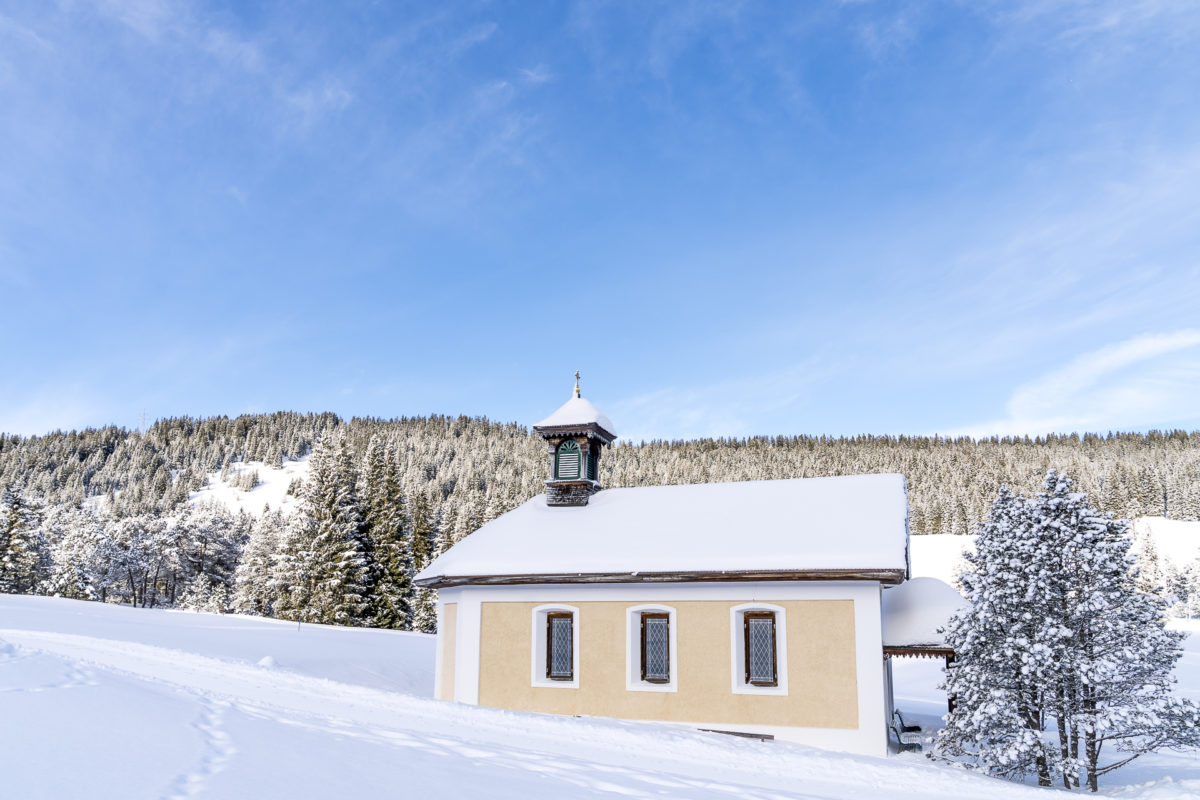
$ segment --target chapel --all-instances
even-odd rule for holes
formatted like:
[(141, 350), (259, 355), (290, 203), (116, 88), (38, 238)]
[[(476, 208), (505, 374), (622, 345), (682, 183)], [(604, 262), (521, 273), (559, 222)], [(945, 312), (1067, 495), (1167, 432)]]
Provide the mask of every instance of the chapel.
[(906, 655), (949, 655), (937, 635), (938, 625), (899, 599), (891, 636), (885, 649), (885, 588), (902, 586), (910, 578), (907, 489), (902, 474), (881, 474), (605, 489), (600, 482), (602, 453), (617, 438), (613, 423), (579, 392), (578, 374), (571, 399), (532, 428), (547, 443), (545, 492), (487, 524), (437, 558), (414, 579), (418, 585), (438, 589), (438, 643), (435, 693), (439, 699), (522, 711), (663, 721), (707, 730), (795, 741), (835, 750), (883, 756), (895, 731), (889, 659)]

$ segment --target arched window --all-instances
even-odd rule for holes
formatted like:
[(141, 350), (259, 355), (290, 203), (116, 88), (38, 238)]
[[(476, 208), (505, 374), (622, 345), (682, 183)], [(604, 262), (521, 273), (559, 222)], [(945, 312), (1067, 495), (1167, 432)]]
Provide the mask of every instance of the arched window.
[(556, 452), (555, 478), (559, 480), (576, 480), (580, 478), (581, 470), (581, 454), (578, 442), (572, 439), (567, 439), (560, 444)]

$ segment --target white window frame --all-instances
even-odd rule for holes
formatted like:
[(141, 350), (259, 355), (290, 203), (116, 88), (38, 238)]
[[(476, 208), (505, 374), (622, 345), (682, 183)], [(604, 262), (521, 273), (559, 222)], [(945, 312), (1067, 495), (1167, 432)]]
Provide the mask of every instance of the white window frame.
[[(787, 639), (786, 628), (786, 609), (777, 605), (758, 602), (735, 605), (730, 610), (731, 661), (731, 685), (733, 694), (788, 696)], [(759, 686), (745, 682), (745, 646), (744, 619), (746, 612), (765, 611), (775, 613), (775, 624), (776, 686)]]
[[(579, 688), (580, 670), (580, 616), (578, 607), (562, 604), (545, 604), (534, 607), (532, 615), (531, 670), (531, 686), (539, 688), (551, 688), (574, 689)], [(555, 613), (570, 613), (572, 617), (572, 679), (568, 681), (549, 679), (546, 674), (547, 656), (547, 636), (548, 614)]]
[[(661, 692), (678, 692), (678, 656), (676, 610), (673, 606), (657, 604), (643, 604), (627, 608), (626, 613), (626, 671), (628, 691)], [(663, 613), (668, 614), (669, 652), (669, 681), (664, 683), (641, 680), (641, 616), (642, 612)]]

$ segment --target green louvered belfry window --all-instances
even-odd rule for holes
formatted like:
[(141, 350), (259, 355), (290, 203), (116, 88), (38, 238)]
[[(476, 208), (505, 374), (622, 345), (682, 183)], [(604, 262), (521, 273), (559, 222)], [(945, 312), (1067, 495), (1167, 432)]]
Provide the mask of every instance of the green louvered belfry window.
[(569, 439), (562, 442), (557, 449), (555, 462), (555, 478), (559, 480), (576, 480), (580, 478), (581, 470), (581, 453), (579, 445), (575, 440)]

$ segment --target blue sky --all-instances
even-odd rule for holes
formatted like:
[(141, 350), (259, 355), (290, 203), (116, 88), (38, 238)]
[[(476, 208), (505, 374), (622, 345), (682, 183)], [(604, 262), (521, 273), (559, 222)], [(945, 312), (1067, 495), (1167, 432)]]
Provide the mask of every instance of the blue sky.
[(1200, 426), (1200, 7), (1174, 2), (752, 3), (235, 3), (18, 1), (0, 9), (0, 430), (26, 433), (152, 418), (296, 409), (382, 417), (442, 412), (532, 423), (568, 398), (574, 369), (584, 372), (584, 391), (632, 438), (769, 434), (939, 433), (976, 434)]

